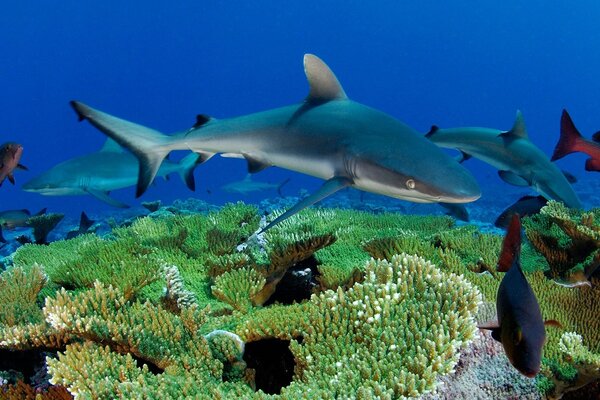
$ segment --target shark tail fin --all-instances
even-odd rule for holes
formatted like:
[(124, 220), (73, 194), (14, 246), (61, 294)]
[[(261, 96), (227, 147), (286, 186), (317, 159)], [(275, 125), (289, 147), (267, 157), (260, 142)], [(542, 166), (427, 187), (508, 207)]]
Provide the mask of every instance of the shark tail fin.
[(87, 231), (96, 221), (90, 219), (84, 211), (82, 211), (80, 216), (80, 220), (79, 229), (82, 232), (87, 232)]
[(179, 161), (179, 166), (178, 173), (182, 180), (191, 191), (195, 191), (195, 187), (194, 170), (196, 166), (204, 161), (202, 155), (195, 153), (191, 153)]
[(560, 136), (551, 159), (553, 161), (557, 160), (571, 153), (578, 151), (578, 146), (583, 139), (582, 136), (575, 126), (570, 116), (566, 110), (563, 110), (561, 118)]
[(177, 139), (163, 134), (157, 131), (113, 116), (90, 107), (82, 103), (75, 101), (71, 101), (70, 104), (76, 112), (80, 121), (87, 120), (94, 126), (111, 138), (120, 145), (132, 152), (138, 159), (140, 164), (136, 194), (137, 197), (141, 196), (146, 190), (153, 180), (163, 160), (172, 149), (172, 145)]

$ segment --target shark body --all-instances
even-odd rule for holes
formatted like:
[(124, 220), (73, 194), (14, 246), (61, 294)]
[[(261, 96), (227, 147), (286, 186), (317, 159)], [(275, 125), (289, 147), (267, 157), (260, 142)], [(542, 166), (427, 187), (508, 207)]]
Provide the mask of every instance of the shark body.
[(480, 197), (480, 190), (473, 176), (461, 165), (419, 134), (416, 130), (384, 113), (348, 99), (333, 72), (317, 56), (305, 55), (304, 65), (310, 88), (309, 96), (301, 103), (247, 115), (221, 120), (200, 116), (196, 125), (188, 131), (168, 137), (156, 131), (115, 117), (77, 102), (71, 103), (81, 120), (86, 119), (93, 125), (136, 155), (140, 161), (137, 196), (144, 192), (152, 180), (162, 160), (170, 151), (186, 149), (199, 153), (204, 161), (218, 153), (224, 156), (246, 158), (249, 172), (254, 173), (270, 166), (277, 166), (327, 180), (319, 190), (301, 201), (268, 225), (263, 231), (286, 218), (345, 187), (349, 187), (416, 202), (437, 202), (460, 203), (473, 201)]
[[(23, 185), (24, 190), (50, 196), (71, 195), (82, 195), (89, 194), (106, 203), (116, 207), (125, 208), (127, 205), (109, 196), (110, 191), (136, 185), (139, 166), (138, 160), (130, 153), (125, 151), (116, 143), (109, 138), (103, 148), (98, 152), (74, 158), (63, 162), (46, 171)], [(190, 154), (177, 163), (164, 159), (158, 171), (158, 175), (165, 177), (172, 173), (178, 173), (191, 190), (195, 188), (193, 173), (198, 157), (196, 154)]]
[(288, 178), (280, 183), (276, 184), (265, 182), (253, 180), (251, 174), (247, 174), (244, 179), (226, 184), (221, 187), (222, 190), (229, 193), (237, 193), (243, 195), (247, 195), (248, 193), (271, 190), (277, 190), (278, 194), (282, 197), (281, 189), (290, 179)]
[(559, 201), (572, 208), (581, 208), (582, 204), (567, 179), (558, 167), (552, 163), (546, 155), (529, 140), (522, 116), (518, 111), (516, 120), (512, 129), (508, 131), (478, 127), (466, 127), (443, 129), (434, 126), (426, 136), (434, 143), (441, 147), (458, 149), (463, 153), (463, 157), (475, 157), (489, 164), (498, 169), (500, 178), (510, 184), (518, 186), (529, 186), (548, 199)]

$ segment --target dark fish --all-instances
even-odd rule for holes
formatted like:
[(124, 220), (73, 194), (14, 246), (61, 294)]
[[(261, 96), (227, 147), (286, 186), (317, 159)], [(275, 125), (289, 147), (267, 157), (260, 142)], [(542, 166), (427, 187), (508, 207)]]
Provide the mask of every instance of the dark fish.
[[(544, 323), (538, 302), (522, 271), (520, 263), (521, 233), (521, 224), (518, 214), (514, 214), (512, 218), (505, 237), (497, 268), (501, 272), (506, 272), (498, 289), (496, 305), (498, 318), (498, 322), (480, 325), (480, 329), (488, 329), (492, 331), (492, 337), (501, 343), (510, 362), (519, 372), (528, 377), (533, 378), (538, 374), (540, 370), (542, 351), (546, 336)], [(558, 325), (557, 321), (549, 321), (548, 324)]]
[(80, 221), (79, 228), (75, 230), (69, 231), (66, 236), (66, 239), (71, 239), (80, 235), (90, 232), (90, 228), (96, 221), (92, 220), (86, 215), (84, 211), (83, 210), (80, 216)]
[(530, 195), (522, 197), (516, 202), (503, 211), (498, 217), (495, 222), (494, 225), (499, 228), (507, 228), (514, 214), (518, 214), (523, 217), (539, 213), (540, 209), (547, 204), (547, 200), (542, 196), (528, 196)]
[(437, 203), (446, 210), (445, 214), (453, 217), (459, 220), (466, 222), (470, 221), (469, 215), (465, 205), (460, 203)]
[(588, 171), (595, 171), (600, 172), (600, 144), (597, 140), (600, 136), (598, 132), (593, 136), (593, 140), (586, 140), (577, 129), (567, 111), (563, 110), (561, 121), (560, 137), (553, 154), (552, 161), (557, 160), (573, 152), (583, 152), (591, 157), (586, 160), (585, 169)]
[(23, 147), (19, 144), (15, 143), (4, 143), (0, 148), (0, 187), (6, 178), (14, 185), (15, 182), (13, 174), (13, 169), (20, 169), (27, 170), (27, 168), (21, 164), (19, 162), (23, 151)]

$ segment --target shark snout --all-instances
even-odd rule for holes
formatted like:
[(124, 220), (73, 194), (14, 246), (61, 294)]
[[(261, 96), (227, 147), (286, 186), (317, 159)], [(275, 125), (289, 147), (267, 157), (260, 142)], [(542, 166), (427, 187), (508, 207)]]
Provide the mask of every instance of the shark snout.
[(477, 182), (470, 172), (461, 166), (459, 170), (451, 171), (449, 170), (441, 182), (439, 189), (441, 202), (454, 203), (462, 203), (473, 202), (481, 197), (481, 191)]

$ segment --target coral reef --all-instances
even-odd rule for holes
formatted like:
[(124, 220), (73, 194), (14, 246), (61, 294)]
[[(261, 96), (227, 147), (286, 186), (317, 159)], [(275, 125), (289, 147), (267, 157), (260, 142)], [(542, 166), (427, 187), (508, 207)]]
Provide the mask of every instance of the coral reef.
[[(184, 396), (199, 398), (408, 398), (435, 390), (433, 399), (461, 392), (457, 386), (479, 384), (481, 396), (498, 393), (536, 398), (544, 395), (557, 396), (600, 378), (597, 361), (600, 356), (600, 282), (592, 277), (592, 287), (565, 288), (548, 279), (548, 261), (529, 244), (523, 243), (522, 265), (541, 306), (544, 318), (560, 320), (563, 329), (549, 329), (542, 376), (533, 381), (520, 379), (510, 390), (502, 379), (486, 383), (472, 371), (498, 368), (512, 377), (507, 360), (485, 334), (476, 334), (474, 318), (480, 301), (494, 302), (501, 275), (494, 270), (503, 237), (466, 225), (457, 227), (450, 217), (410, 216), (386, 213), (373, 214), (351, 210), (308, 209), (256, 237), (251, 234), (266, 223), (255, 207), (239, 203), (203, 213), (157, 213), (113, 229), (109, 235), (88, 234), (46, 245), (28, 244), (17, 249), (7, 270), (0, 275), (0, 349), (45, 353), (53, 386), (43, 390), (66, 390), (81, 397), (134, 398), (159, 394), (166, 399)], [(552, 204), (549, 212), (523, 222), (531, 234), (543, 225), (568, 248), (574, 239), (595, 237), (594, 210), (584, 216)], [(265, 363), (256, 352), (270, 354), (270, 369), (279, 368), (282, 378), (265, 377)], [(28, 374), (23, 382), (0, 386), (7, 393), (26, 393)], [(572, 220), (569, 237), (554, 219)], [(281, 296), (279, 289), (304, 291), (298, 296)], [(493, 317), (493, 310), (484, 312), (487, 320)], [(472, 346), (465, 347), (474, 337), (478, 338)]]

